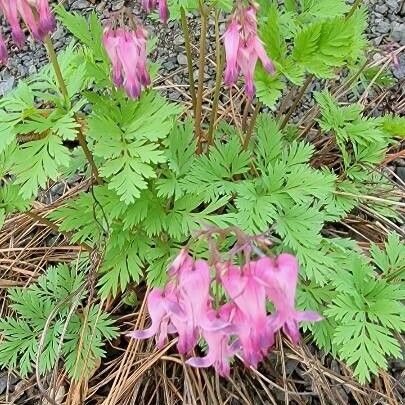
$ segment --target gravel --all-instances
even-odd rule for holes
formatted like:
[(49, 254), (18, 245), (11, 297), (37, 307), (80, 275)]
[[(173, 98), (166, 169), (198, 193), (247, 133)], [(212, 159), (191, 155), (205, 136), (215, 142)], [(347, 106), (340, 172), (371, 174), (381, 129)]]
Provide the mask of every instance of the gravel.
[[(142, 20), (150, 33), (158, 37), (158, 44), (152, 58), (162, 64), (160, 72), (162, 77), (169, 76), (169, 78), (161, 83), (167, 86), (178, 85), (187, 83), (186, 59), (182, 34), (177, 22), (170, 22), (165, 26), (146, 17), (135, 1), (135, 15)], [(367, 0), (370, 11), (368, 37), (375, 46), (392, 43), (397, 46), (405, 45), (405, 0)], [(23, 49), (19, 51), (9, 42), (10, 54), (10, 59), (6, 67), (2, 67), (0, 71), (0, 95), (6, 94), (18, 83), (18, 79), (36, 72), (39, 67), (45, 64), (47, 60), (44, 46), (29, 39)], [(65, 4), (70, 11), (75, 11), (81, 14), (86, 14), (95, 9), (103, 19), (107, 19), (111, 12), (120, 9), (123, 3), (121, 0), (96, 2), (87, 0), (67, 0)], [(57, 50), (63, 48), (70, 41), (70, 37), (61, 26), (52, 35)], [(199, 37), (199, 31), (196, 17), (190, 14), (190, 30), (194, 47), (193, 51), (197, 54), (197, 48)], [(405, 79), (405, 72), (404, 59), (400, 57), (400, 67), (394, 68), (396, 78)], [(211, 63), (205, 75), (207, 83), (215, 81), (215, 71)], [(171, 98), (178, 99), (182, 94), (173, 95), (178, 92), (175, 88), (167, 91), (167, 95)], [(208, 31), (208, 37), (214, 40), (214, 28), (211, 21)], [(9, 39), (9, 28), (6, 24), (4, 30), (5, 37)], [(225, 19), (220, 24), (221, 33), (225, 31)], [(208, 49), (208, 57), (212, 53), (213, 49)], [(348, 2), (353, 4), (353, 0)]]

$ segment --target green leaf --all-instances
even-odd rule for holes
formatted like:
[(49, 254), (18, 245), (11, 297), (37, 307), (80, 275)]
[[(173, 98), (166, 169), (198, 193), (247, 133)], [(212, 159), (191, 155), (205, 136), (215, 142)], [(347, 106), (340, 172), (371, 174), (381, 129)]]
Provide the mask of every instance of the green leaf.
[(255, 78), (254, 80), (256, 88), (256, 95), (261, 102), (269, 108), (274, 109), (278, 100), (282, 96), (282, 91), (285, 87), (285, 83), (281, 81), (280, 77), (277, 73), (273, 76), (266, 72), (263, 67), (257, 66), (255, 73)]
[[(136, 238), (132, 239), (128, 237), (129, 235), (133, 236), (132, 231), (127, 237), (124, 243), (120, 244), (110, 239), (101, 269), (100, 270), (102, 274), (98, 284), (99, 286), (99, 292), (102, 298), (107, 298), (109, 295), (116, 296), (119, 291), (124, 291), (130, 282), (139, 283), (143, 272), (142, 270), (144, 266), (139, 255), (139, 243)], [(111, 236), (113, 239), (115, 234)]]
[[(199, 156), (195, 161), (191, 170), (188, 174), (182, 181), (183, 189), (189, 193), (199, 194), (204, 191), (205, 196), (204, 201), (211, 201), (217, 198), (224, 195), (228, 196), (235, 192), (237, 187), (237, 179), (249, 170), (250, 157), (248, 152), (243, 149), (239, 139), (235, 133), (226, 143), (217, 142), (214, 146), (209, 149), (209, 154)], [(202, 191), (201, 188), (202, 183), (206, 185)]]
[(304, 204), (297, 204), (283, 207), (282, 211), (277, 214), (275, 227), (277, 231), (283, 239), (285, 244), (291, 248), (298, 251), (301, 247), (312, 248), (318, 246), (321, 240), (320, 231), (323, 225), (323, 216), (318, 207), (314, 206), (309, 207)]
[(67, 148), (63, 146), (60, 138), (54, 135), (49, 135), (42, 139), (25, 143), (17, 150), (13, 157), (14, 163), (13, 169), (17, 177), (15, 183), (21, 185), (20, 192), (22, 198), (29, 199), (37, 193), (39, 188), (45, 188), (48, 180), (57, 180), (59, 176), (61, 167), (68, 167), (70, 156)]

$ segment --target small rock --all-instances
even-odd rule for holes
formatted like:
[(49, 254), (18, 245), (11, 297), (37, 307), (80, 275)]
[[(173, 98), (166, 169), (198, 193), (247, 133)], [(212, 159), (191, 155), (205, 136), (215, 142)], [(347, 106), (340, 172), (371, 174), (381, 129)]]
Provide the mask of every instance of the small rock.
[(399, 4), (399, 0), (385, 0), (387, 6), (392, 10), (396, 11), (398, 8)]
[(379, 13), (383, 15), (388, 12), (388, 8), (387, 6), (383, 4), (384, 5), (376, 5), (375, 10)]
[(385, 20), (376, 20), (376, 22), (375, 31), (382, 34), (385, 34), (389, 32), (391, 28), (391, 26), (389, 22)]
[(187, 65), (187, 60), (186, 55), (185, 55), (181, 53), (177, 55), (177, 62), (181, 65)]
[(89, 4), (87, 0), (77, 0), (72, 3), (71, 8), (73, 10), (81, 10), (85, 9), (89, 7)]
[(32, 75), (36, 73), (37, 73), (37, 69), (35, 65), (30, 65), (32, 66), (29, 66), (28, 70), (28, 74)]
[(0, 82), (0, 95), (4, 96), (6, 94), (10, 91), (11, 91), (14, 85), (15, 79), (13, 76), (10, 76), (4, 80)]
[(391, 36), (394, 41), (398, 42), (402, 45), (405, 45), (405, 24), (403, 23), (394, 22), (393, 21), (392, 26)]
[(179, 35), (175, 37), (173, 42), (175, 46), (176, 45), (183, 45), (184, 41), (183, 37)]

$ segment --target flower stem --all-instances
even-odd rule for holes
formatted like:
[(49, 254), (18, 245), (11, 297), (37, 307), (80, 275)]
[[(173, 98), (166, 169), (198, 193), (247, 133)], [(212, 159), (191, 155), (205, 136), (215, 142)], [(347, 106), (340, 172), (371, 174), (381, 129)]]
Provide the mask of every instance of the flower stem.
[(188, 73), (190, 92), (191, 96), (194, 113), (196, 108), (196, 96), (194, 83), (193, 70), (193, 64), (191, 51), (191, 47), (190, 34), (187, 21), (185, 10), (182, 6), (180, 9), (181, 15), (181, 22), (182, 28), (185, 44), (185, 48), (187, 61)]
[(248, 147), (251, 139), (256, 122), (257, 117), (261, 107), (261, 102), (257, 100), (257, 103), (253, 112), (249, 125), (248, 129), (247, 129), (243, 144), (243, 149), (247, 150)]
[(202, 144), (203, 132), (201, 126), (202, 114), (203, 92), (205, 59), (206, 47), (206, 38), (208, 22), (208, 10), (201, 0), (200, 2), (201, 26), (199, 56), (198, 86), (197, 91), (196, 101), (195, 118), (195, 132), (197, 139), (197, 154), (200, 154), (202, 151)]
[(313, 79), (314, 75), (310, 74), (302, 86), (297, 95), (291, 107), (284, 118), (284, 119), (280, 126), (280, 129), (283, 129), (287, 124), (291, 116), (295, 111), (297, 106), (303, 97), (308, 87), (311, 83)]
[(208, 143), (210, 146), (213, 142), (213, 134), (215, 123), (217, 116), (218, 105), (219, 101), (220, 91), (222, 83), (222, 79), (224, 64), (224, 60), (222, 48), (220, 43), (219, 24), (219, 12), (218, 9), (215, 13), (215, 27), (216, 49), (216, 79), (214, 93), (213, 103), (211, 113), (210, 121), (207, 138)]
[[(44, 40), (45, 45), (47, 50), (49, 59), (54, 69), (61, 93), (65, 100), (65, 101), (69, 100), (68, 92), (61, 70), (53, 44), (51, 39), (49, 35), (47, 35)], [(80, 121), (79, 123), (80, 126), (77, 132), (77, 138), (79, 143), (82, 148), (85, 155), (91, 167), (94, 176), (98, 184), (104, 183), (99, 175), (98, 170), (93, 158), (92, 154), (87, 145)]]
[(49, 35), (47, 35), (44, 40), (44, 43), (47, 50), (49, 59), (54, 69), (55, 73), (58, 83), (60, 91), (62, 95), (65, 98), (66, 102), (69, 98), (69, 97), (66, 85), (64, 80), (62, 74), (53, 43)]
[(353, 4), (350, 10), (346, 16), (346, 19), (349, 19), (354, 13), (358, 7), (359, 6), (360, 6), (363, 0), (356, 0)]
[(77, 138), (80, 145), (90, 165), (91, 169), (93, 175), (96, 180), (97, 184), (101, 185), (103, 182), (102, 178), (100, 177), (98, 169), (93, 158), (93, 156), (89, 148), (88, 147), (83, 130), (81, 125), (80, 125), (77, 132)]

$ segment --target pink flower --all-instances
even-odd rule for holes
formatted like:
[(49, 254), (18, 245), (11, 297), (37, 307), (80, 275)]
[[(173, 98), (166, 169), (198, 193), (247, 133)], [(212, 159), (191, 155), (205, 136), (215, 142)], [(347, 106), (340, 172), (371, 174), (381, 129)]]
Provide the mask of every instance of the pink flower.
[(113, 29), (110, 27), (105, 28), (103, 36), (103, 43), (112, 64), (112, 79), (116, 87), (123, 87), (128, 96), (135, 99), (139, 98), (142, 88), (150, 85), (150, 77), (146, 67), (146, 42), (147, 36), (146, 31), (139, 25), (135, 31), (129, 30), (122, 28)]
[[(140, 340), (155, 336), (159, 348), (167, 341), (168, 334), (175, 332), (178, 336), (177, 350), (182, 354), (187, 354), (196, 346), (202, 337), (209, 347), (204, 357), (192, 357), (185, 362), (197, 368), (213, 366), (221, 376), (230, 376), (230, 360), (238, 352), (247, 366), (257, 367), (273, 344), (275, 333), (281, 329), (294, 342), (299, 341), (299, 322), (304, 320), (309, 321), (318, 321), (322, 319), (317, 313), (308, 311), (299, 311), (295, 309), (295, 298), (298, 275), (298, 264), (295, 256), (283, 254), (274, 259), (263, 257), (255, 261), (250, 260), (251, 250), (245, 248), (244, 253), (247, 262), (242, 268), (227, 262), (217, 261), (215, 267), (217, 274), (211, 274), (208, 263), (202, 259), (194, 261), (186, 249), (182, 249), (169, 268), (169, 281), (164, 289), (153, 289), (147, 298), (147, 303), (152, 323), (146, 330), (133, 332), (129, 335)], [(210, 292), (212, 278), (224, 289), (226, 294), (220, 292), (212, 299)], [(268, 315), (266, 306), (268, 297), (277, 309), (274, 314)]]
[(252, 98), (255, 92), (253, 81), (255, 67), (258, 59), (260, 59), (265, 70), (271, 74), (275, 73), (274, 64), (267, 55), (262, 42), (258, 36), (257, 29), (256, 8), (252, 6), (244, 7), (238, 6), (224, 35), (224, 44), (227, 64), (224, 75), (225, 84), (231, 85), (236, 83), (240, 71), (245, 78), (245, 88), (247, 97)]
[(179, 303), (183, 313), (182, 318), (174, 317), (173, 322), (177, 329), (179, 336), (178, 346), (179, 353), (184, 354), (188, 352), (198, 343), (199, 331), (200, 326), (206, 324), (208, 319), (208, 312), (210, 308), (210, 301), (209, 292), (211, 280), (208, 264), (202, 260), (197, 260), (193, 266), (188, 266), (187, 260), (185, 265), (179, 272), (178, 288), (179, 294)]
[(0, 8), (11, 27), (13, 39), (18, 47), (22, 47), (24, 43), (25, 37), (18, 20), (17, 1), (4, 0), (0, 0)]
[(169, 16), (169, 12), (167, 4), (167, 0), (142, 0), (141, 3), (146, 12), (149, 13), (153, 10), (157, 8), (158, 8), (161, 22), (166, 23), (167, 23)]
[(38, 5), (39, 21), (39, 34), (43, 37), (47, 35), (48, 33), (53, 31), (56, 27), (56, 22), (54, 17), (51, 12), (48, 2), (48, 0), (37, 0)]
[(4, 15), (10, 25), (13, 39), (17, 46), (20, 47), (24, 44), (25, 37), (20, 24), (19, 18), (21, 18), (30, 31), (35, 40), (44, 40), (45, 36), (55, 29), (56, 23), (49, 6), (48, 0), (0, 0), (0, 10)]
[(244, 266), (242, 272), (237, 266), (229, 265), (227, 270), (221, 278), (222, 283), (226, 291), (235, 305), (235, 309), (232, 315), (232, 321), (236, 328), (242, 348), (242, 356), (246, 364), (256, 366), (262, 359), (264, 354), (273, 342), (273, 336), (268, 334), (268, 330), (262, 326), (267, 324), (266, 301), (266, 295), (265, 286), (257, 281), (255, 277), (255, 272), (256, 262), (251, 262)]
[(167, 334), (175, 332), (175, 330), (170, 322), (171, 317), (174, 313), (178, 315), (180, 311), (176, 302), (177, 298), (174, 291), (169, 287), (164, 290), (157, 288), (150, 291), (147, 300), (147, 305), (150, 317), (152, 322), (150, 327), (144, 330), (131, 332), (128, 336), (139, 339), (146, 339), (156, 335), (157, 347), (160, 348), (167, 342)]
[(275, 306), (276, 310), (275, 314), (269, 316), (267, 324), (270, 330), (276, 332), (282, 328), (284, 332), (294, 344), (299, 341), (299, 321), (308, 321), (315, 322), (323, 319), (318, 313), (310, 311), (299, 311), (295, 309), (295, 301), (296, 289), (298, 278), (298, 263), (296, 258), (289, 254), (282, 254), (274, 260), (267, 258), (262, 258), (257, 261), (258, 275), (266, 285), (266, 291), (268, 298), (272, 301)]
[[(230, 373), (230, 366), (229, 362), (237, 350), (237, 344), (230, 344), (230, 334), (227, 328), (223, 328), (214, 330), (208, 329), (203, 329), (202, 335), (208, 346), (208, 351), (206, 357), (192, 357), (185, 362), (185, 363), (197, 368), (204, 368), (213, 366), (219, 375), (226, 377), (228, 377)], [(208, 318), (213, 322), (220, 318), (225, 323), (229, 322), (230, 310), (230, 306), (225, 305), (217, 312), (213, 310), (208, 313)]]
[(235, 83), (239, 74), (240, 70), (237, 59), (239, 47), (239, 42), (240, 38), (239, 35), (240, 25), (236, 21), (232, 20), (227, 29), (224, 35), (224, 44), (227, 61), (226, 67), (224, 75), (224, 80), (227, 85)]

